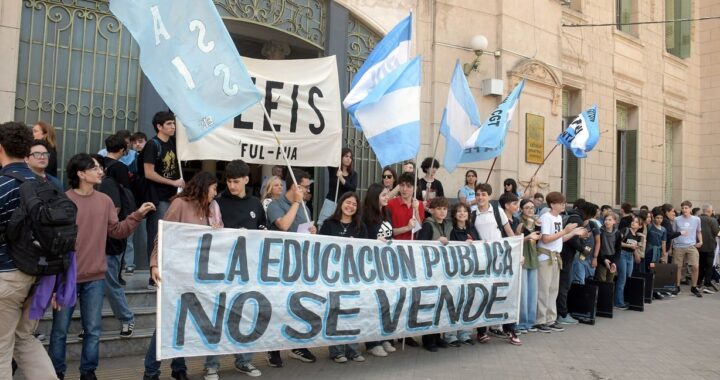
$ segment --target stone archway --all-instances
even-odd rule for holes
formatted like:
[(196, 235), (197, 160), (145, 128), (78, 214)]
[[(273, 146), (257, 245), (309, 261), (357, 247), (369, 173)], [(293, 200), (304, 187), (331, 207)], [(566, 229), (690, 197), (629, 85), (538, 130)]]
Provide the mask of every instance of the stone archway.
[(562, 83), (559, 77), (552, 68), (543, 62), (535, 59), (524, 59), (517, 62), (512, 69), (508, 71), (509, 85), (509, 89), (514, 88), (523, 78), (551, 89), (551, 113), (554, 117), (560, 115), (560, 109), (562, 98)]

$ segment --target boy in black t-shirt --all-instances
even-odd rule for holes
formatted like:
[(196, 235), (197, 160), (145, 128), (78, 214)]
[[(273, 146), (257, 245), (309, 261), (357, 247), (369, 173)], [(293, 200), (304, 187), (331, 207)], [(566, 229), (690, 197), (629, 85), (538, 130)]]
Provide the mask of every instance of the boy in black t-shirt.
[[(155, 114), (153, 118), (153, 126), (157, 134), (145, 146), (138, 158), (138, 173), (146, 179), (145, 199), (136, 201), (149, 201), (155, 204), (157, 210), (147, 215), (147, 245), (148, 261), (158, 230), (158, 221), (163, 218), (170, 204), (170, 199), (177, 193), (179, 188), (183, 188), (185, 184), (181, 176), (179, 162), (177, 158), (174, 139), (175, 131), (175, 115), (171, 112), (162, 111)], [(154, 281), (150, 277), (148, 288), (152, 290), (157, 289)]]

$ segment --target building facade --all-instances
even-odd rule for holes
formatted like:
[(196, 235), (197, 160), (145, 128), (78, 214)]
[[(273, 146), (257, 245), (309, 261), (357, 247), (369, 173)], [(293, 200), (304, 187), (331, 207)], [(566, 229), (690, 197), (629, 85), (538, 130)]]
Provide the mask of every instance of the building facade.
[[(283, 59), (337, 55), (342, 93), (383, 33), (413, 10), (415, 17), (414, 51), (423, 56), (422, 129), (420, 158), (433, 155), (442, 158), (444, 141), (437, 135), (455, 61), (470, 63), (477, 57), (470, 47), (472, 36), (484, 35), (490, 43), (468, 80), (484, 119), (503, 98), (490, 84), (501, 85), (501, 94), (506, 94), (524, 77), (527, 83), (512, 121), (503, 153), (496, 162), (489, 181), (499, 191), (504, 177), (527, 182), (538, 167), (538, 157), (548, 157), (537, 176), (541, 191), (564, 190), (572, 201), (581, 196), (602, 204), (615, 205), (627, 201), (637, 206), (689, 200), (697, 203), (720, 202), (713, 145), (720, 114), (714, 101), (720, 96), (720, 20), (643, 24), (647, 21), (690, 19), (720, 15), (720, 0), (383, 0), (214, 0), (237, 46), (245, 56), (266, 57), (279, 49)], [(40, 119), (51, 122), (59, 130), (62, 162), (78, 151), (97, 151), (106, 136), (120, 129), (152, 131), (149, 121), (162, 102), (139, 70), (137, 44), (109, 12), (107, 1), (79, 0), (11, 0), (0, 3), (0, 53), (4, 57), (0, 77), (0, 120), (18, 120), (31, 124)], [(577, 160), (559, 148), (553, 151), (555, 140), (569, 120), (593, 104), (598, 106), (601, 136), (599, 143), (586, 159)], [(343, 142), (354, 150), (362, 188), (380, 179), (380, 170), (365, 139), (355, 129), (347, 128)], [(465, 169), (477, 169), (481, 181), (488, 175), (492, 161), (463, 165), (451, 174), (442, 169), (438, 175), (450, 197), (461, 186)]]

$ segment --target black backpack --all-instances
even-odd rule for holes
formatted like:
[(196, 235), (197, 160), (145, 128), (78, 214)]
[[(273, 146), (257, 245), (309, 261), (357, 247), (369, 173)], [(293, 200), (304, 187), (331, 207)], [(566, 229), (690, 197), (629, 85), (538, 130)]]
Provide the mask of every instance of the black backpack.
[(70, 253), (75, 250), (78, 229), (76, 224), (77, 206), (60, 190), (51, 183), (44, 180), (29, 180), (16, 173), (5, 173), (4, 175), (18, 180), (21, 184), (19, 188), (20, 198), (20, 204), (13, 212), (6, 228), (4, 236), (10, 254), (19, 270), (29, 275), (38, 276), (64, 273), (70, 265)]
[[(118, 215), (118, 219), (121, 221), (127, 218), (130, 214), (136, 210), (136, 202), (132, 191), (120, 183), (115, 178), (105, 175), (100, 186), (100, 191), (106, 194), (112, 189), (117, 189), (120, 201), (120, 209)], [(127, 244), (127, 239), (115, 239), (108, 236), (106, 243), (106, 254), (111, 255), (119, 255), (125, 252)], [(118, 161), (114, 161), (104, 168), (106, 172), (113, 166), (116, 164), (125, 165)]]

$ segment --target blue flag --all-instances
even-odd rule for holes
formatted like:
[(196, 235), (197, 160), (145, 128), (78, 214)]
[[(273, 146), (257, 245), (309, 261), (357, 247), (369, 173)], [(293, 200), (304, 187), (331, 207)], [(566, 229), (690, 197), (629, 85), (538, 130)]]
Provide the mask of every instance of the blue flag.
[(374, 48), (354, 77), (349, 91), (342, 104), (347, 109), (356, 128), (363, 130), (353, 115), (359, 103), (365, 99), (373, 89), (381, 80), (410, 59), (410, 48), (412, 25), (412, 15), (409, 15), (395, 26)]
[(383, 78), (361, 102), (357, 104), (355, 114), (357, 120), (361, 126), (364, 134), (380, 162), (381, 166), (385, 166), (415, 157), (420, 145), (420, 138), (421, 56), (417, 57), (404, 64)]
[(584, 158), (588, 155), (586, 153), (592, 150), (596, 145), (599, 139), (600, 134), (597, 116), (597, 105), (593, 106), (579, 115), (567, 128), (563, 133), (558, 136), (557, 141), (571, 151), (577, 158)]
[(143, 71), (166, 103), (178, 116), (186, 129), (189, 141), (195, 141), (241, 113), (261, 100), (261, 95), (254, 85), (228, 32), (211, 0), (115, 0), (110, 2), (110, 9), (131, 33), (141, 48), (140, 63)]
[(503, 101), (483, 124), (480, 129), (475, 132), (465, 144), (465, 150), (461, 158), (460, 162), (465, 163), (487, 160), (498, 156), (504, 148), (505, 139), (513, 113), (525, 84), (524, 78)]
[(456, 63), (451, 83), (446, 106), (442, 118), (440, 132), (445, 138), (446, 142), (445, 153), (443, 163), (446, 169), (450, 172), (454, 171), (462, 156), (464, 149), (464, 145), (476, 130), (480, 128), (481, 122), (478, 109), (460, 64), (459, 59)]

